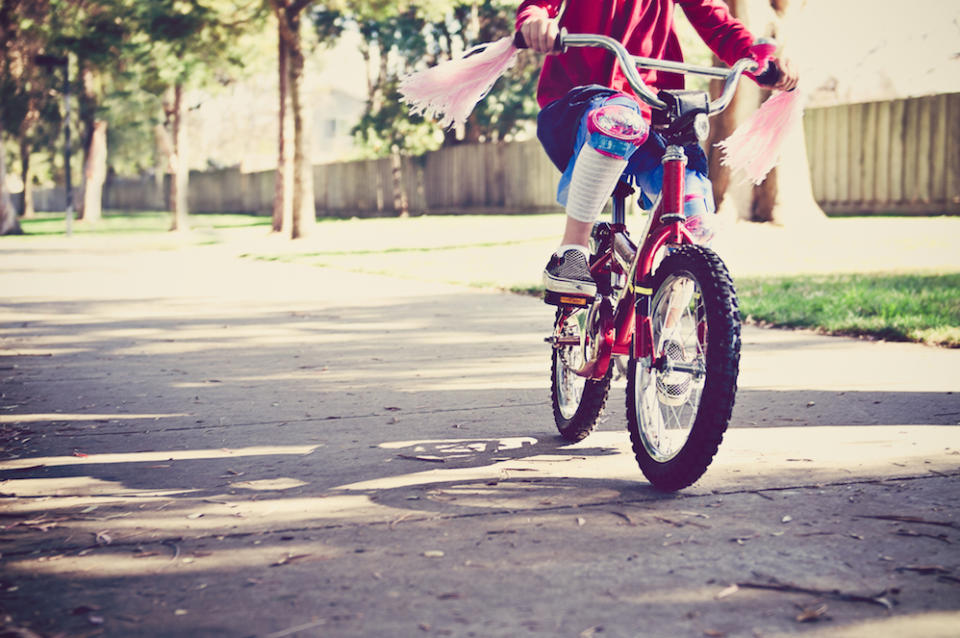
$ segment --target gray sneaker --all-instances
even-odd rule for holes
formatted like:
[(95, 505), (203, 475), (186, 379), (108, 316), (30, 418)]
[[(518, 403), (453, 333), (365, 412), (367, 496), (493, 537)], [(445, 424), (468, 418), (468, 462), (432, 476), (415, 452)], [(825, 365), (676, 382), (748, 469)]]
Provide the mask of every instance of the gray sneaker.
[(581, 251), (574, 249), (569, 249), (561, 255), (552, 255), (543, 273), (543, 282), (547, 291), (552, 293), (592, 297), (596, 295), (597, 287), (591, 275), (586, 257)]

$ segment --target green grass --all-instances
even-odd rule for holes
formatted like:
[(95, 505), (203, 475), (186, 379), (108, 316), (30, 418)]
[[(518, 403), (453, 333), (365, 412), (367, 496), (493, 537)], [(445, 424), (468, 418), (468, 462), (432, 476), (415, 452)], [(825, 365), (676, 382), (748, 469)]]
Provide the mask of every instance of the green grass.
[(902, 274), (882, 273), (737, 279), (736, 283), (742, 314), (748, 321), (780, 327), (813, 329), (828, 334), (860, 336), (897, 341), (911, 341), (950, 347), (960, 347), (960, 272), (939, 274)]
[[(138, 213), (120, 212), (105, 212), (101, 220), (91, 223), (80, 220), (74, 220), (72, 231), (78, 235), (100, 235), (138, 233), (160, 233), (169, 231), (172, 218), (170, 212), (142, 212)], [(269, 217), (238, 214), (197, 214), (189, 216), (189, 226), (196, 230), (270, 225), (271, 221)], [(21, 227), (26, 235), (37, 236), (49, 236), (64, 235), (66, 230), (66, 217), (64, 213), (40, 213), (34, 218), (20, 220)]]

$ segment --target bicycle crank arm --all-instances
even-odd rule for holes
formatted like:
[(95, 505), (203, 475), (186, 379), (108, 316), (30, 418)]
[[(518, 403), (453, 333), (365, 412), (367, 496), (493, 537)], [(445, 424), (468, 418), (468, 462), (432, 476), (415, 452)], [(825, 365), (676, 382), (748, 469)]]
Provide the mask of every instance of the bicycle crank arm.
[(577, 347), (581, 345), (579, 337), (571, 336), (553, 336), (544, 337), (544, 342), (551, 344), (554, 349), (558, 349), (564, 347)]

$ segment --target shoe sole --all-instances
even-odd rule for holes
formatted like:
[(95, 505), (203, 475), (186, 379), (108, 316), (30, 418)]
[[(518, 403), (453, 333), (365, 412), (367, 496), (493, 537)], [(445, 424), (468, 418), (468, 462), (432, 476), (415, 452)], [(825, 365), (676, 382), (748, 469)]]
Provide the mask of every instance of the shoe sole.
[(592, 282), (579, 282), (563, 279), (556, 278), (545, 272), (543, 275), (543, 282), (545, 289), (549, 292), (560, 294), (576, 295), (580, 296), (595, 297), (597, 289), (596, 284)]

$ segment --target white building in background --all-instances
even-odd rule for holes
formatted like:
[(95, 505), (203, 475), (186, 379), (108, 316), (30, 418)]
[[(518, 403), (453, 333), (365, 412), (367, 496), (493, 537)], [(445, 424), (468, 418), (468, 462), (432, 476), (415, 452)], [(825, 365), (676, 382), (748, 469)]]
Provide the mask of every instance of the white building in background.
[[(276, 167), (278, 148), (278, 100), (275, 78), (272, 83), (265, 77), (257, 77), (232, 86), (215, 95), (196, 93), (191, 95), (191, 107), (188, 113), (188, 150), (191, 169), (200, 170), (239, 165), (243, 171), (269, 170)], [(313, 163), (324, 163), (347, 159), (353, 156), (356, 150), (351, 131), (363, 114), (366, 100), (339, 88), (327, 85), (308, 86), (306, 101), (309, 117), (311, 156)]]
[(352, 130), (362, 117), (366, 104), (365, 100), (339, 88), (327, 86), (312, 92), (310, 103), (311, 123), (311, 155), (314, 163), (328, 163), (352, 157), (356, 150)]
[[(278, 81), (275, 62), (263, 64), (265, 71), (214, 92), (196, 92), (190, 95), (188, 118), (189, 163), (192, 169), (201, 170), (238, 165), (246, 172), (272, 169), (276, 167), (278, 149)], [(357, 152), (351, 131), (359, 121), (366, 105), (366, 71), (353, 34), (346, 34), (341, 44), (330, 50), (320, 50), (308, 60), (305, 76), (305, 100), (309, 115), (311, 158), (313, 163), (328, 163), (352, 158)]]

